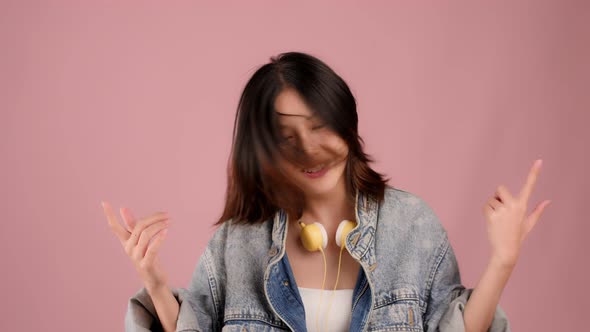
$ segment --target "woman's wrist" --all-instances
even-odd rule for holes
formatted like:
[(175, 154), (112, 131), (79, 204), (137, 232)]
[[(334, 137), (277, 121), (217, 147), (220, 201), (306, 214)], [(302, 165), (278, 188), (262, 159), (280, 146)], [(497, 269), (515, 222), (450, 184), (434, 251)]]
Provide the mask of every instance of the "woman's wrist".
[(494, 268), (504, 270), (513, 270), (517, 262), (518, 255), (512, 256), (517, 258), (504, 258), (497, 255), (491, 255), (490, 259), (489, 260), (488, 265), (490, 265)]
[(165, 332), (172, 332), (176, 330), (176, 324), (179, 313), (179, 304), (171, 289), (166, 285), (163, 286), (151, 287), (147, 289), (155, 308), (159, 320)]
[(164, 294), (168, 292), (166, 291), (170, 291), (170, 289), (167, 284), (145, 284), (145, 287), (149, 295), (152, 296), (158, 294)]

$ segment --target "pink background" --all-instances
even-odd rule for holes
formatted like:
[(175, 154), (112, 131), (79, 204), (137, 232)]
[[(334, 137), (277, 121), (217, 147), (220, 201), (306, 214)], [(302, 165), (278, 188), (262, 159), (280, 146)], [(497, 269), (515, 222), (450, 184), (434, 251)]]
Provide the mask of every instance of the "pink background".
[(375, 168), (394, 178), (391, 184), (423, 197), (433, 208), (448, 231), (460, 265), (464, 285), (474, 287), (487, 262), (489, 249), (482, 207), (500, 183), (517, 193), (536, 157), (545, 161), (530, 204), (531, 208), (546, 198), (553, 201), (525, 242), (521, 256), (500, 301), (515, 331), (565, 331), (582, 329), (588, 308), (588, 217), (583, 205), (590, 194), (589, 163), (590, 7), (585, 1), (414, 2), (392, 1), (351, 2), (277, 1), (166, 3), (139, 1), (100, 3), (3, 1), (0, 5), (0, 141), (2, 164), (0, 193), (2, 198), (0, 331), (121, 331), (128, 298), (143, 286), (135, 270), (107, 223), (100, 205), (101, 199), (130, 209), (138, 218), (162, 209), (169, 212), (174, 223), (160, 253), (173, 287), (186, 287), (222, 207), (234, 114), (240, 92), (250, 75), (272, 55), (293, 50), (308, 52), (321, 58), (348, 82), (358, 101), (361, 134), (376, 161)]

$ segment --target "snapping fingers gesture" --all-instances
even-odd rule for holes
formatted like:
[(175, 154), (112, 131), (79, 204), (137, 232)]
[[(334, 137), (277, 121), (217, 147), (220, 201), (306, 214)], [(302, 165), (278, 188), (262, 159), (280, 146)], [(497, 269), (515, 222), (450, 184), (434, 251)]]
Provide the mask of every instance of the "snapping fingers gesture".
[(160, 261), (158, 256), (158, 252), (166, 236), (170, 221), (167, 212), (158, 212), (144, 218), (137, 220), (134, 218), (128, 209), (121, 208), (120, 212), (127, 229), (120, 224), (111, 206), (108, 202), (102, 202), (103, 209), (110, 227), (113, 232), (120, 241), (126, 253), (131, 260), (139, 274), (145, 286), (148, 291), (167, 285), (167, 275), (161, 266)]
[(527, 215), (528, 202), (538, 177), (543, 160), (536, 160), (530, 170), (525, 183), (518, 196), (513, 196), (504, 185), (499, 185), (493, 197), (487, 201), (483, 208), (484, 214), (487, 220), (487, 228), (488, 238), (491, 244), (492, 250), (492, 258), (497, 260), (502, 264), (512, 266), (516, 264), (522, 243), (539, 219), (544, 210), (551, 201), (545, 200), (538, 204), (531, 213)]

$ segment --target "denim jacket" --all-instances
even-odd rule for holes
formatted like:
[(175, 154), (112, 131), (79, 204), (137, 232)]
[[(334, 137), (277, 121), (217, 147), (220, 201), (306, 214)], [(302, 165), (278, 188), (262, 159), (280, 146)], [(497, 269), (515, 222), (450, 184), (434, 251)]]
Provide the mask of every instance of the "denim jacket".
[[(385, 199), (381, 203), (357, 190), (355, 208), (358, 225), (346, 236), (345, 246), (348, 252), (361, 266), (353, 292), (350, 331), (424, 331), (428, 332), (464, 331), (463, 310), (472, 290), (462, 286), (457, 262), (445, 230), (431, 208), (417, 195), (388, 186), (385, 192)], [(260, 224), (237, 224), (227, 221), (218, 228), (199, 259), (188, 288), (170, 288), (180, 305), (176, 331), (306, 331), (304, 306), (285, 251), (288, 217), (281, 208), (272, 219)], [(154, 306), (144, 287), (129, 299), (125, 322), (126, 332), (162, 331)], [(488, 332), (510, 331), (509, 321), (504, 311), (498, 305)]]

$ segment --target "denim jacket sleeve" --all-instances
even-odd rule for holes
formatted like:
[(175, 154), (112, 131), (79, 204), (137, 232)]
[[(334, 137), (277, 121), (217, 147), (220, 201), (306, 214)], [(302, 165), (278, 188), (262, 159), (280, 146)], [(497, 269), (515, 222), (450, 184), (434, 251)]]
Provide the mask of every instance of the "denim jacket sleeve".
[[(463, 314), (465, 305), (473, 290), (472, 288), (466, 288), (462, 285), (457, 261), (452, 247), (447, 236), (446, 231), (442, 230), (443, 238), (442, 243), (437, 252), (433, 276), (431, 280), (431, 288), (430, 295), (428, 299), (424, 322), (426, 332), (465, 332)], [(508, 318), (502, 309), (498, 304), (488, 332), (510, 332), (510, 328)]]
[[(201, 256), (192, 276), (188, 289), (182, 288), (171, 288), (172, 292), (179, 303), (179, 315), (177, 321), (176, 332), (214, 331), (220, 329), (218, 325), (218, 317), (214, 298), (215, 290), (214, 285), (215, 281), (212, 277), (210, 254), (208, 247)], [(132, 332), (163, 331), (162, 325), (159, 320), (152, 301), (144, 286), (133, 296), (129, 299), (127, 311), (125, 317), (125, 331)]]

